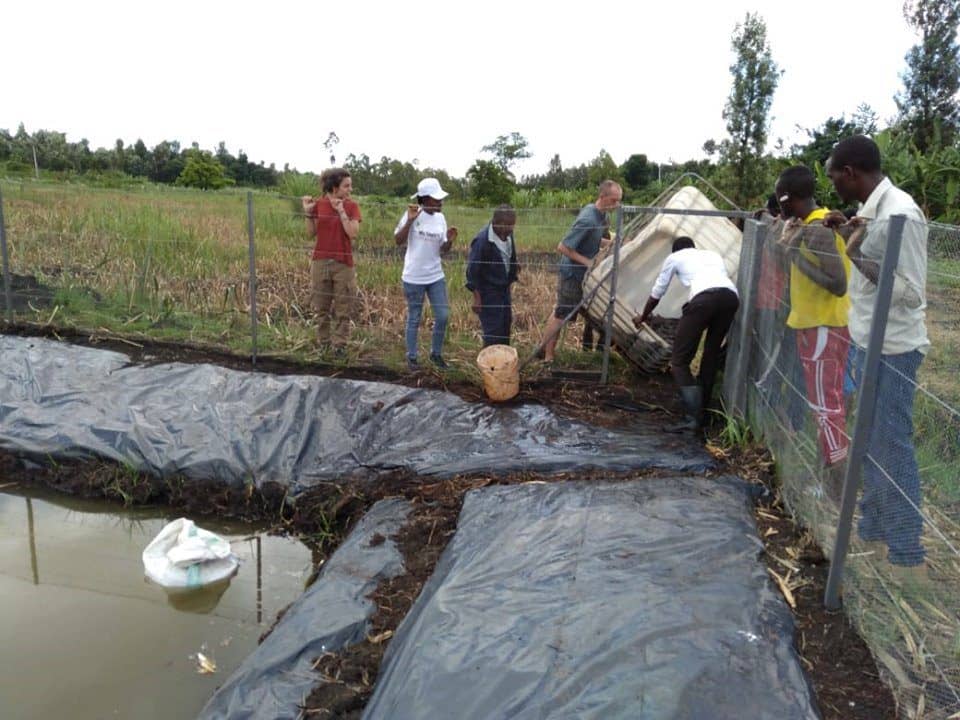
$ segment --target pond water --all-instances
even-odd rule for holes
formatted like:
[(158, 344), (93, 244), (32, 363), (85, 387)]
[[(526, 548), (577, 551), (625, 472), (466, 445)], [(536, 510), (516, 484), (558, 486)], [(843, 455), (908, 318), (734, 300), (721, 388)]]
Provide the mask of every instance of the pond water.
[[(27, 494), (0, 493), (0, 716), (7, 720), (44, 717), (170, 719), (194, 717), (217, 688), (256, 646), (259, 636), (274, 622), (277, 612), (300, 595), (312, 568), (311, 550), (295, 540), (266, 535), (252, 526), (196, 520), (198, 525), (228, 539), (242, 564), (224, 591), (173, 597), (144, 578), (141, 551), (173, 516), (160, 509), (125, 509), (103, 502), (91, 502), (31, 491)], [(217, 664), (214, 674), (198, 673), (198, 650)]]

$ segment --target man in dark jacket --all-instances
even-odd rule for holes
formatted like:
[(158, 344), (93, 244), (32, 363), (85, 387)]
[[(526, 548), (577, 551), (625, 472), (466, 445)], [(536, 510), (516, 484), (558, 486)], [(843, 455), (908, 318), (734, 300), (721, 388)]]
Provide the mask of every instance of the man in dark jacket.
[(479, 315), (482, 329), (484, 347), (494, 344), (509, 344), (512, 318), (511, 293), (511, 284), (517, 280), (519, 269), (513, 235), (517, 215), (511, 205), (500, 205), (494, 212), (492, 221), (480, 231), (471, 243), (466, 270), (466, 286), (473, 294), (473, 311)]

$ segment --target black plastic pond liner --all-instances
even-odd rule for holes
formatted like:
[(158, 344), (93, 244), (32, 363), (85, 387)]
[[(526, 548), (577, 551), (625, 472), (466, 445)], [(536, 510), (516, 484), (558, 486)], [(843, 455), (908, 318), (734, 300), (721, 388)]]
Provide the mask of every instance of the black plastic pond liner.
[(691, 440), (664, 435), (651, 425), (613, 431), (558, 417), (544, 406), (532, 405), (501, 407), (464, 401), (450, 393), (387, 384), (307, 376), (279, 376), (230, 370), (218, 366), (180, 364), (132, 365), (124, 354), (39, 339), (0, 336), (0, 449), (42, 457), (102, 457), (165, 477), (177, 474), (195, 478), (217, 478), (233, 483), (278, 481), (295, 494), (319, 481), (348, 477), (371, 477), (382, 471), (405, 469), (417, 474), (446, 476), (466, 472), (563, 471), (594, 468), (615, 471), (655, 468), (695, 472), (712, 467), (711, 457)]
[(403, 573), (402, 556), (391, 538), (402, 526), (410, 510), (409, 502), (400, 498), (377, 502), (327, 562), (318, 578), (289, 609), (271, 633), (226, 681), (206, 705), (199, 716), (200, 720), (295, 720), (301, 716), (301, 707), (318, 680), (311, 663), (321, 655), (361, 641), (369, 630), (368, 621), (375, 608), (373, 602), (365, 597), (382, 581)]
[(803, 719), (820, 717), (792, 644), (793, 624), (790, 612), (768, 580), (744, 483), (736, 479), (660, 478), (614, 484), (586, 482), (500, 486), (470, 492), (465, 500), (456, 531), (427, 584), (388, 648), (364, 719), (458, 718), (697, 719)]

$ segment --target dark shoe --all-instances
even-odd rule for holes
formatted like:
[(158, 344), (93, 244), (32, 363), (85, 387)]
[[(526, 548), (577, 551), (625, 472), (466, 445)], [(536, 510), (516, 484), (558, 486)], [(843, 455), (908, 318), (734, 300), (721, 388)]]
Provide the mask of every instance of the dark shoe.
[(420, 369), (419, 361), (415, 358), (411, 358), (407, 357), (407, 364), (408, 370), (412, 371), (416, 371)]
[(534, 355), (536, 359), (540, 360), (544, 360), (545, 356), (545, 352), (543, 348), (541, 347), (539, 348), (538, 348)]
[(440, 369), (448, 369), (448, 364), (444, 360), (441, 355), (437, 354), (430, 354), (430, 360), (433, 365)]
[(681, 398), (684, 409), (684, 419), (680, 422), (666, 427), (665, 431), (676, 433), (690, 431), (698, 431), (702, 425), (702, 403), (703, 397), (702, 388), (698, 385), (692, 386), (680, 386), (680, 392)]

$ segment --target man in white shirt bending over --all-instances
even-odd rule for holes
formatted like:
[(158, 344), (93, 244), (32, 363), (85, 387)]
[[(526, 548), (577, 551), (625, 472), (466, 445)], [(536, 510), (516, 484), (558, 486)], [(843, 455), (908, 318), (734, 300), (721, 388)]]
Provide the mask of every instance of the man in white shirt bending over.
[[(673, 242), (671, 255), (666, 259), (642, 313), (632, 320), (638, 329), (645, 322), (666, 292), (673, 277), (677, 276), (682, 284), (689, 289), (689, 301), (684, 304), (674, 343), (670, 365), (672, 374), (679, 388), (685, 412), (684, 421), (673, 429), (698, 430), (702, 424), (703, 407), (710, 399), (718, 366), (721, 347), (739, 305), (739, 299), (736, 287), (729, 277), (721, 256), (713, 251), (697, 249), (690, 237), (679, 237)], [(700, 366), (699, 380), (693, 378), (690, 367), (705, 331), (706, 335)]]

